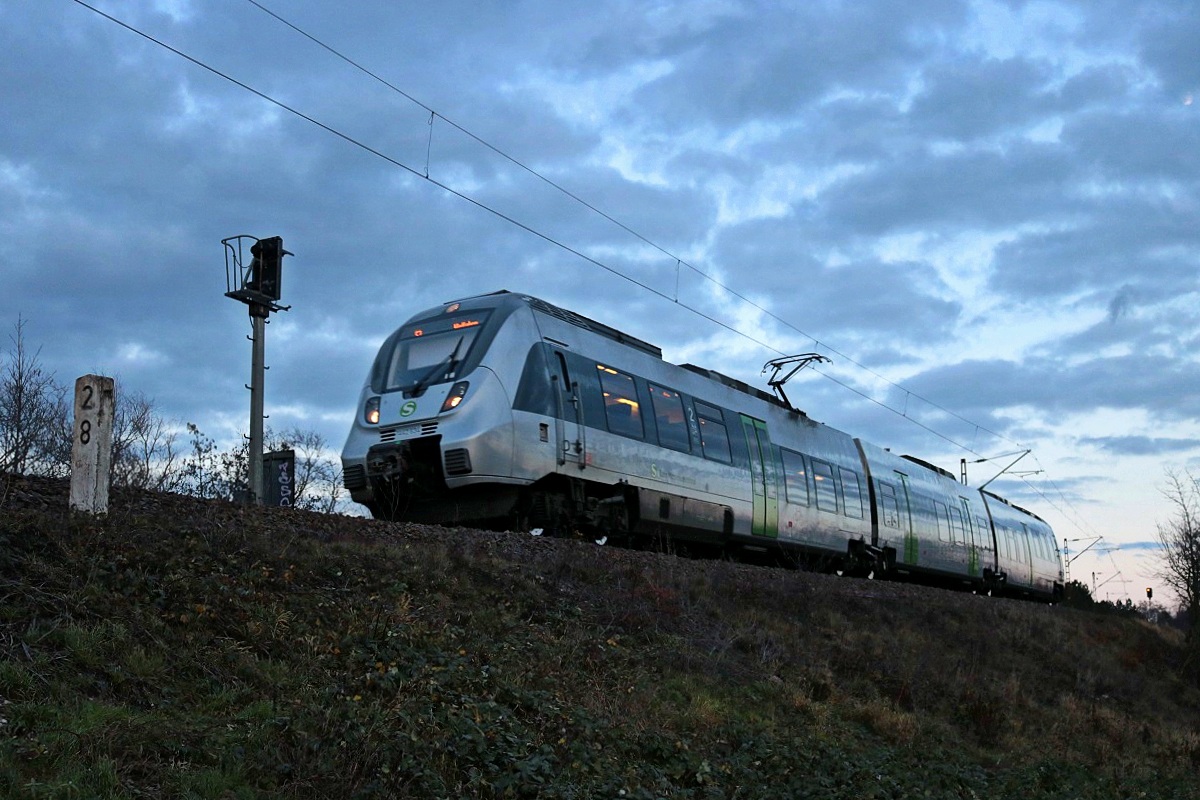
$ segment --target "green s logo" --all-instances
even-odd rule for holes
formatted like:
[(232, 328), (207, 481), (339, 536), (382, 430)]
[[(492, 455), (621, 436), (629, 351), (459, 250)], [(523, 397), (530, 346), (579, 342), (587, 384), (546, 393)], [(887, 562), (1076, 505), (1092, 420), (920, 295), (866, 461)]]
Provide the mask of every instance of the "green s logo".
[(416, 411), (417, 405), (415, 401), (410, 400), (402, 405), (400, 409), (400, 417), (407, 417), (411, 415)]

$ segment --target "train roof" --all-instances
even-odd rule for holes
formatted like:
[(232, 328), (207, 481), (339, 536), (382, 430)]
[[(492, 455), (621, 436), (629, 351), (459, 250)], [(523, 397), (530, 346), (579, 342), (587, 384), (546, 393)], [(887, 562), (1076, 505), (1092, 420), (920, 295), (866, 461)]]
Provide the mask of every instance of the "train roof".
[(658, 346), (582, 315), (528, 295), (523, 295), (519, 298), (535, 310), (596, 333), (625, 345), (633, 347), (658, 359), (662, 360), (662, 351)]
[[(680, 367), (730, 388), (783, 408), (787, 408), (776, 396), (769, 394), (738, 379), (723, 374), (717, 371), (691, 364), (681, 364)], [(806, 416), (803, 411), (795, 411), (802, 416)]]
[(521, 303), (536, 311), (547, 315), (631, 347), (656, 358), (662, 361), (662, 352), (660, 347), (644, 340), (570, 310), (555, 305), (531, 295), (516, 293), (503, 289), (498, 291), (447, 302), (446, 305), (453, 302), (468, 302), (482, 300), (504, 301)]
[[(506, 289), (468, 299), (475, 299), (507, 296), (524, 303), (532, 309), (631, 347), (662, 361), (662, 351), (660, 347), (644, 340), (575, 312), (526, 294), (515, 294)], [(765, 392), (740, 380), (710, 369), (691, 364), (680, 364), (679, 367), (735, 390), (797, 414), (802, 417), (808, 416), (803, 411), (789, 408), (775, 395)]]
[(924, 467), (952, 480), (957, 480), (951, 472), (943, 468), (925, 460), (915, 456), (905, 454), (900, 456), (901, 458)]
[(1005, 498), (985, 489), (981, 490), (981, 493), (1006, 505), (1044, 523), (1046, 521), (1035, 513), (1016, 504), (1010, 501)]

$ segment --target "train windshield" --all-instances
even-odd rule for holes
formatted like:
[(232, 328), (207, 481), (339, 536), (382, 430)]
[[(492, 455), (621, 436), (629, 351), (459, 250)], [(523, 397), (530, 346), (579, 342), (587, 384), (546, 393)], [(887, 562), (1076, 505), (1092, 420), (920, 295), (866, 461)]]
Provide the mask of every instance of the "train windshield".
[(445, 316), (406, 325), (392, 337), (381, 352), (376, 372), (377, 389), (383, 391), (403, 390), (417, 392), (432, 384), (447, 381), (456, 377), (471, 354), (473, 346), (487, 319), (487, 311), (463, 315)]

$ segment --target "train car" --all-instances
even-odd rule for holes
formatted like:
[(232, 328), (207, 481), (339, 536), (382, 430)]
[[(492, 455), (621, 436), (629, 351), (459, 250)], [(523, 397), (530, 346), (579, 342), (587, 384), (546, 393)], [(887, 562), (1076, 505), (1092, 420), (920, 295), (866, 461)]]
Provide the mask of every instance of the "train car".
[(711, 370), (665, 362), (658, 346), (530, 296), (503, 291), (448, 303), (417, 313), (384, 341), (366, 379), (342, 457), (346, 487), (376, 518), (581, 533), (598, 540), (656, 538), (700, 546), (790, 554), (837, 569), (873, 575), (892, 572), (1051, 599), (1063, 589), (1061, 564), (1050, 527), (1034, 515), (988, 492), (971, 489), (931, 464), (887, 451), (813, 420), (773, 395)]

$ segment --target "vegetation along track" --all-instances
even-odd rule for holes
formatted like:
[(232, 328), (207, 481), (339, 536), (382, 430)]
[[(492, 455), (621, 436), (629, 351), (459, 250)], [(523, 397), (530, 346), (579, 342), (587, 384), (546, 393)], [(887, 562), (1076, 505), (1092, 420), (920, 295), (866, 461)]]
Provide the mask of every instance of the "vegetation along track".
[(399, 524), (118, 490), (106, 519), (71, 518), (63, 482), (7, 476), (0, 488), (0, 796), (357, 797), (852, 797), (1191, 798), (1200, 761), (1200, 692), (1177, 678), (1182, 646), (1176, 633), (1135, 620), (900, 583), (857, 580), (504, 533)]

